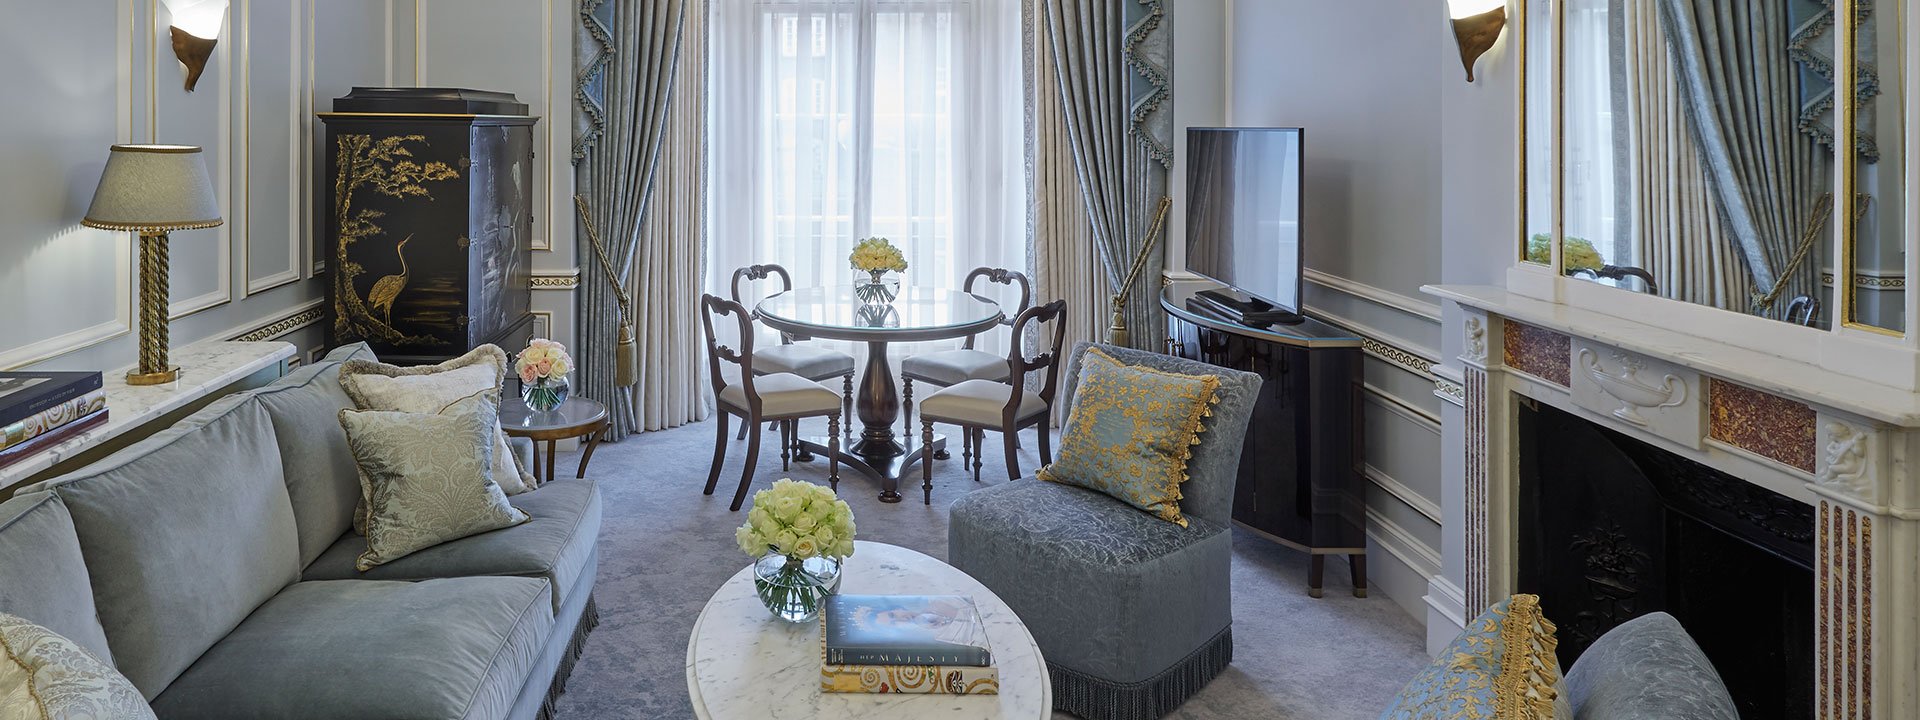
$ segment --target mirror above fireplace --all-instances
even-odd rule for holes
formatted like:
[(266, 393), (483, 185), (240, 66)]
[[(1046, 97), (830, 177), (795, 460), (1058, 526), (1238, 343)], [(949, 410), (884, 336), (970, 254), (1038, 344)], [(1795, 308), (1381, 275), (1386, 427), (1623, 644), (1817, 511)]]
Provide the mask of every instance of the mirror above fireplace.
[[(1877, 334), (1903, 335), (1908, 302), (1904, 288), (1908, 242), (1903, 0), (1521, 0), (1524, 212), (1519, 263), (1619, 289), (1824, 329), (1839, 325)], [(1857, 17), (1851, 27), (1834, 19)]]

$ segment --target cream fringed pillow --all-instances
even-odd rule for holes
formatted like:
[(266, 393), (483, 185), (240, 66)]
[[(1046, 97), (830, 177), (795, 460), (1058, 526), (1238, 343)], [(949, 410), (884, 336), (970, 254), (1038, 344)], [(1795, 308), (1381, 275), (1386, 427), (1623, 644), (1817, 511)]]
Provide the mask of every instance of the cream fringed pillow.
[(492, 477), (492, 433), (498, 424), (492, 391), (459, 400), (436, 414), (343, 410), (338, 413), (360, 472), (363, 493), (367, 507), (366, 532), (367, 550), (359, 556), (355, 566), (362, 572), (425, 548), (472, 535), (528, 522), (530, 516), (510, 504)]
[[(340, 383), (359, 409), (416, 413), (434, 413), (454, 402), (478, 392), (500, 389), (508, 368), (507, 354), (496, 346), (488, 343), (459, 357), (433, 366), (402, 367), (361, 359), (349, 360), (340, 367)], [(496, 421), (492, 434), (494, 449), (493, 476), (503, 491), (510, 495), (528, 491), (536, 486), (534, 478), (520, 468), (518, 459)]]
[(124, 676), (75, 643), (43, 627), (12, 615), (0, 612), (0, 702), (0, 720), (142, 720), (156, 718), (141, 694)]

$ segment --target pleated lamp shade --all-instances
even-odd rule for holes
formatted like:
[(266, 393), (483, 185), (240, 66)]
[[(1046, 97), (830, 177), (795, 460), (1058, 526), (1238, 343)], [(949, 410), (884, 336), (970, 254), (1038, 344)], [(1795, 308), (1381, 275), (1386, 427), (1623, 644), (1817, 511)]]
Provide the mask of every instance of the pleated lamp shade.
[(82, 224), (89, 227), (146, 233), (214, 227), (223, 223), (200, 147), (173, 145), (113, 145), (104, 171)]

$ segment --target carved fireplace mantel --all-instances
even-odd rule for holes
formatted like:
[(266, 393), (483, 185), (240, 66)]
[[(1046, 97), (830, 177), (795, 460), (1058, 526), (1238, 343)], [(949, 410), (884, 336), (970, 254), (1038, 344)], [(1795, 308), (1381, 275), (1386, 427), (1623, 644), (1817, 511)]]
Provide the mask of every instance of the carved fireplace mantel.
[(1830, 369), (1858, 363), (1858, 357), (1809, 362), (1804, 349), (1776, 354), (1732, 346), (1678, 330), (1486, 287), (1434, 286), (1425, 291), (1459, 306), (1445, 327), (1464, 351), (1435, 371), (1460, 378), (1461, 430), (1447, 434), (1449, 498), (1463, 522), (1449, 528), (1447, 574), (1437, 580), (1429, 605), (1449, 607), (1435, 596), (1460, 601), (1457, 625), (1513, 590), (1516, 576), (1517, 404), (1520, 398), (1546, 404), (1811, 506), (1815, 517), (1814, 574), (1816, 671), (1813, 716), (1823, 718), (1920, 717), (1920, 584), (1920, 495), (1908, 478), (1908, 456), (1920, 457), (1920, 394)]

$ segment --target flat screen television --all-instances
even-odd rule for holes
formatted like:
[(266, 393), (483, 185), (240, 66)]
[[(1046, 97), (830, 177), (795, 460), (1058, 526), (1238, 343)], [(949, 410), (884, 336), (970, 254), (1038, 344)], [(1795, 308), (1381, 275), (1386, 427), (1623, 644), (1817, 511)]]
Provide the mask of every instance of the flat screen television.
[(1202, 295), (1219, 309), (1256, 324), (1299, 321), (1301, 304), (1302, 268), (1301, 244), (1303, 128), (1190, 128), (1187, 137), (1186, 268), (1229, 287), (1239, 293), (1208, 292)]

